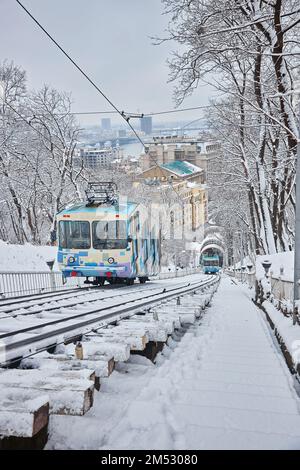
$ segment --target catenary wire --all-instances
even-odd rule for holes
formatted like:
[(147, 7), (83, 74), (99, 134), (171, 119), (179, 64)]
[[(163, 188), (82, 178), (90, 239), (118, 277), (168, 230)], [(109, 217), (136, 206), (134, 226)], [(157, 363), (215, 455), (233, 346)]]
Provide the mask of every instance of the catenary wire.
[[(26, 13), (46, 35), (76, 68), (101, 95), (113, 108), (127, 123), (130, 128), (140, 143), (141, 143), (145, 150), (145, 153), (147, 153), (144, 142), (143, 141), (129, 121), (130, 119), (124, 112), (119, 110), (118, 108), (98, 86), (63, 48), (42, 25), (30, 12), (19, 0), (15, 0), (19, 5)], [(154, 163), (154, 165), (158, 167), (163, 176), (163, 171), (154, 158), (149, 154), (148, 154), (151, 159)], [(176, 194), (180, 200), (180, 196), (171, 183), (169, 183), (171, 188)]]

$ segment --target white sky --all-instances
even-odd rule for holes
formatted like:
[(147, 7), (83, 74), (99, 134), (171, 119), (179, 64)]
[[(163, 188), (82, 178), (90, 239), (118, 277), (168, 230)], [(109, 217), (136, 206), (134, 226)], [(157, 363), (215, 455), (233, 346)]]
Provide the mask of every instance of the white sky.
[[(167, 18), (162, 13), (162, 0), (22, 0), (22, 2), (50, 33), (121, 110), (146, 113), (175, 108), (172, 99), (174, 84), (167, 84), (168, 68), (166, 61), (175, 45), (168, 43), (154, 47), (149, 36), (161, 36), (167, 24)], [(0, 34), (0, 60), (7, 59), (12, 60), (26, 70), (29, 88), (38, 88), (46, 83), (58, 89), (72, 92), (74, 104), (73, 111), (94, 111), (111, 110), (108, 104), (51, 42), (14, 0), (0, 0), (1, 23)], [(186, 100), (182, 107), (198, 106), (208, 103), (208, 95), (213, 93), (208, 86), (201, 86), (194, 95)], [(201, 112), (195, 111), (187, 113), (178, 113), (161, 119), (171, 120), (180, 119), (192, 120), (201, 116)], [(97, 123), (104, 116), (80, 117), (82, 124)]]

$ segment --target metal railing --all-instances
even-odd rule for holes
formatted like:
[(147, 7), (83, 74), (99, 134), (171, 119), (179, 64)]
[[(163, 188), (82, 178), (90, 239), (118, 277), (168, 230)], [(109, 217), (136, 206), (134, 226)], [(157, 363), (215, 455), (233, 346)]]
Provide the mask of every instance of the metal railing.
[(74, 277), (67, 280), (63, 277), (62, 273), (58, 271), (34, 271), (20, 272), (0, 271), (0, 298), (4, 299), (5, 298), (44, 293), (59, 290), (79, 287), (82, 283), (82, 279)]

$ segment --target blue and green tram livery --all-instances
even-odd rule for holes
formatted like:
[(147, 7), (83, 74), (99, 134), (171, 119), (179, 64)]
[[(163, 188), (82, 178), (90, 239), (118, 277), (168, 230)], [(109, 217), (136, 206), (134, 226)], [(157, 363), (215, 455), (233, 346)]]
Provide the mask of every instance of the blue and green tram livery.
[(206, 274), (213, 274), (218, 273), (221, 268), (219, 255), (215, 254), (213, 255), (204, 255), (202, 256), (202, 260), (203, 272)]
[(92, 194), (88, 196), (87, 202), (79, 203), (63, 210), (57, 215), (58, 229), (58, 262), (65, 277), (85, 277), (87, 283), (103, 285), (106, 279), (109, 283), (125, 282), (130, 286), (137, 277), (142, 284), (147, 281), (149, 276), (157, 275), (160, 269), (160, 248), (159, 231), (155, 215), (149, 218), (145, 211), (138, 203), (125, 201), (121, 203), (109, 194), (102, 184), (91, 184)]

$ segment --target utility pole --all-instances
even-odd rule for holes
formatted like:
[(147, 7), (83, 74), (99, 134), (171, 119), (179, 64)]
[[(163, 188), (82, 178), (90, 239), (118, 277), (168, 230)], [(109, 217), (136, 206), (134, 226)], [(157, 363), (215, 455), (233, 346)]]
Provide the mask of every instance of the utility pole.
[(240, 234), (241, 240), (240, 238), (241, 242), (241, 259), (240, 263), (241, 273), (241, 282), (243, 282), (243, 272), (242, 268), (243, 264), (243, 232), (241, 228)]
[[(299, 301), (300, 296), (299, 295), (300, 266), (300, 140), (298, 136), (297, 154), (296, 175), (296, 193), (295, 198), (296, 202), (295, 217), (295, 233), (294, 256), (294, 293), (293, 316), (293, 325), (297, 324), (297, 317), (298, 309), (297, 304)], [(299, 130), (300, 135), (300, 108), (299, 111), (299, 124), (298, 122)]]

